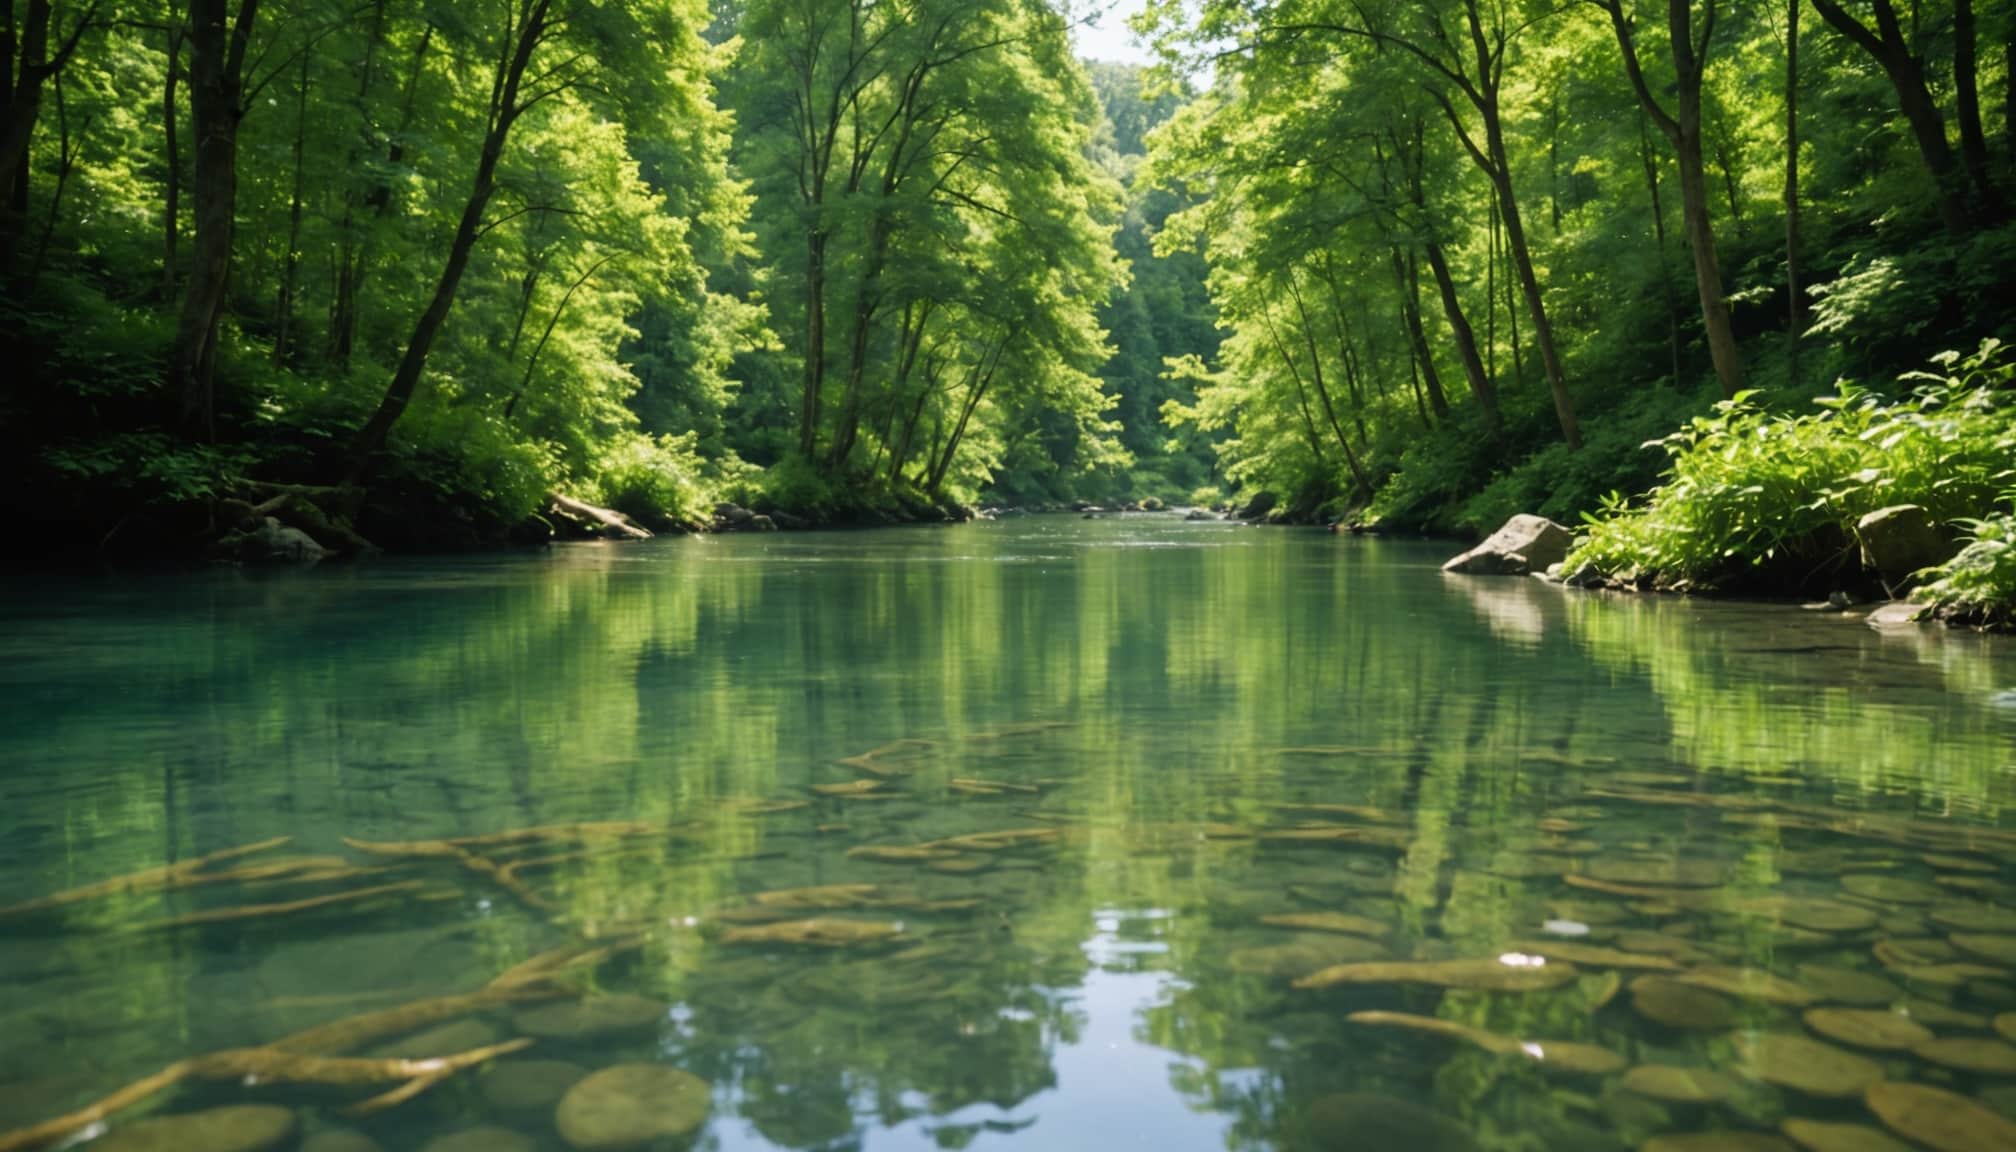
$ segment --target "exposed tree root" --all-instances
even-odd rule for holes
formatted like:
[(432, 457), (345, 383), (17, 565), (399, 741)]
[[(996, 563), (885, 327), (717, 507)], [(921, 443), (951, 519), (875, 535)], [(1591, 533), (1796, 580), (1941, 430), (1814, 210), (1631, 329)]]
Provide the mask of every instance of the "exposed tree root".
[(112, 895), (170, 890), (218, 881), (215, 876), (203, 874), (203, 870), (211, 865), (275, 849), (291, 842), (292, 837), (281, 837), (259, 843), (226, 850), (170, 865), (166, 865), (76, 888), (0, 909), (0, 919), (15, 917), (48, 911)]
[(414, 891), (425, 887), (424, 882), (416, 880), (282, 903), (212, 909), (154, 922), (143, 927), (147, 929), (169, 929), (280, 916), (369, 900), (396, 893)]
[[(0, 1135), (0, 1152), (32, 1152), (61, 1142), (187, 1080), (236, 1081), (249, 1085), (294, 1084), (352, 1087), (404, 1082), (406, 1094), (381, 1106), (390, 1107), (461, 1071), (531, 1046), (530, 1039), (519, 1039), (442, 1058), (421, 1060), (388, 1059), (376, 1060), (329, 1058), (279, 1050), (273, 1047), (227, 1050), (177, 1062), (80, 1110), (28, 1128)], [(366, 1103), (387, 1101), (395, 1092)]]

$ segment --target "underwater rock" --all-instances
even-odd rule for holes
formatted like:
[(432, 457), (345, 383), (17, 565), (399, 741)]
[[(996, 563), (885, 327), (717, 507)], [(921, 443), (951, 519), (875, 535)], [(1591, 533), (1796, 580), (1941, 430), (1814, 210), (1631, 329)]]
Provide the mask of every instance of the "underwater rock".
[(1632, 1006), (1641, 1017), (1672, 1028), (1693, 1031), (1721, 1032), (1733, 1025), (1738, 1017), (1737, 1004), (1718, 992), (1684, 983), (1670, 977), (1642, 977), (1631, 984)]
[(1732, 1038), (1744, 1071), (1750, 1078), (1815, 1096), (1835, 1098), (1853, 1097), (1883, 1078), (1882, 1066), (1869, 1059), (1795, 1033), (1768, 1033), (1759, 1035), (1739, 1034)]
[(1882, 976), (1871, 972), (1809, 964), (1802, 964), (1795, 970), (1799, 983), (1814, 993), (1824, 1002), (1864, 1007), (1896, 1004), (1905, 998), (1903, 990)]
[(1868, 1086), (1864, 1098), (1869, 1108), (1891, 1131), (1937, 1152), (2003, 1152), (2016, 1146), (2016, 1123), (1973, 1100), (1933, 1086), (1885, 1081)]
[(1299, 1139), (1288, 1141), (1288, 1147), (1298, 1152), (1480, 1152), (1480, 1146), (1468, 1130), (1442, 1114), (1398, 1098), (1374, 1093), (1348, 1093), (1323, 1097), (1312, 1103), (1300, 1126)]
[(486, 1125), (435, 1138), (422, 1147), (421, 1152), (538, 1152), (537, 1142), (526, 1134), (498, 1126)]
[(1301, 937), (1283, 944), (1235, 950), (1227, 956), (1226, 967), (1238, 974), (1276, 978), (1299, 978), (1335, 965), (1359, 963), (1390, 957), (1390, 952), (1383, 945), (1363, 938), (1331, 935)]
[(1910, 1147), (1878, 1129), (1866, 1125), (1827, 1123), (1804, 1119), (1787, 1119), (1781, 1126), (1781, 1131), (1807, 1152), (1912, 1152)]
[(1912, 1048), (1913, 1054), (1926, 1062), (1950, 1069), (1993, 1076), (2016, 1076), (2016, 1046), (1998, 1039), (1983, 1037), (1949, 1037), (1937, 1039), (1929, 1038)]
[(1829, 1039), (1858, 1048), (1879, 1051), (1909, 1050), (1933, 1038), (1933, 1032), (1908, 1016), (1893, 1011), (1834, 1008), (1820, 1008), (1807, 1011), (1802, 1019), (1813, 1032)]
[(615, 994), (577, 1001), (548, 1004), (521, 1010), (514, 1014), (513, 1024), (521, 1034), (547, 1039), (576, 1040), (629, 1033), (641, 1033), (655, 1029), (665, 1018), (669, 1006), (661, 1002), (627, 994)]
[(1714, 966), (1693, 969), (1674, 978), (1681, 983), (1727, 994), (1742, 999), (1754, 1000), (1794, 1007), (1804, 1007), (1814, 1002), (1814, 995), (1799, 986), (1763, 970)]
[(555, 1107), (570, 1088), (588, 1075), (588, 1069), (572, 1062), (543, 1060), (509, 1060), (495, 1063), (480, 1078), (479, 1085), (485, 1099), (492, 1107), (504, 1112), (543, 1111)]
[(603, 1069), (580, 1081), (567, 1092), (556, 1110), (556, 1124), (564, 1140), (579, 1152), (612, 1152), (643, 1147), (663, 1138), (685, 1138), (701, 1128), (711, 1108), (710, 1084), (682, 1070), (658, 1065), (631, 1064)]
[(1937, 885), (1902, 877), (1874, 874), (1852, 874), (1841, 877), (1841, 888), (1852, 896), (1887, 904), (1933, 904), (1942, 900), (1945, 894)]
[(1949, 942), (1961, 952), (1973, 957), (2007, 965), (2016, 965), (2016, 935), (1956, 933), (1948, 937)]
[(347, 1129), (324, 1129), (307, 1138), (298, 1152), (383, 1152), (381, 1145), (363, 1133)]
[(1777, 1135), (1748, 1131), (1724, 1130), (1718, 1131), (1663, 1135), (1652, 1139), (1641, 1146), (1640, 1152), (1797, 1152), (1796, 1146)]
[(1622, 1086), (1627, 1090), (1649, 1098), (1671, 1103), (1696, 1104), (1714, 1103), (1734, 1098), (1739, 1090), (1738, 1083), (1726, 1075), (1708, 1068), (1665, 1065), (1643, 1065), (1630, 1069), (1622, 1079)]
[(284, 1144), (294, 1133), (295, 1119), (292, 1110), (270, 1105), (240, 1105), (182, 1114), (150, 1117), (118, 1128), (90, 1145), (94, 1152), (244, 1152), (264, 1152)]
[(1314, 912), (1264, 916), (1260, 922), (1268, 926), (1384, 939), (1391, 931), (1391, 925), (1364, 917), (1334, 912)]
[(1491, 959), (1349, 964), (1326, 969), (1294, 982), (1298, 989), (1317, 989), (1350, 984), (1415, 984), (1447, 988), (1507, 992), (1525, 992), (1557, 988), (1574, 981), (1581, 974), (1572, 964), (1549, 962), (1538, 956), (1510, 953)]

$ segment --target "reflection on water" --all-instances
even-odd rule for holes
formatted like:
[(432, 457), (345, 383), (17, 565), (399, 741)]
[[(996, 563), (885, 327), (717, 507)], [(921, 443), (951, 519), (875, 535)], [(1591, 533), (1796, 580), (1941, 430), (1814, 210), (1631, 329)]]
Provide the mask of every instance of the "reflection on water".
[[(1507, 1149), (1876, 1148), (1877, 1127), (1944, 1152), (2016, 1148), (2016, 717), (1995, 698), (2016, 684), (2016, 647), (1970, 638), (1895, 637), (1779, 609), (1578, 595), (1528, 582), (1445, 580), (1430, 548), (1145, 519), (567, 549), (549, 556), (8, 588), (0, 634), (0, 980), (0, 1131), (0, 1151), (99, 1136), (99, 1148), (524, 1149), (600, 1148)], [(112, 1113), (88, 1106), (147, 1077)]]

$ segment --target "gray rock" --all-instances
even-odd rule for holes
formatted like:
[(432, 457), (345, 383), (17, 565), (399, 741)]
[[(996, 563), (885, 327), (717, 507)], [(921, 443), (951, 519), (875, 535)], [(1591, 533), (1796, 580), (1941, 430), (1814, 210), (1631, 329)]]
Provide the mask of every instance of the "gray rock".
[(510, 1129), (497, 1126), (481, 1126), (437, 1138), (426, 1144), (421, 1152), (537, 1152), (538, 1144), (532, 1137)]
[(276, 518), (266, 517), (252, 535), (256, 547), (270, 559), (297, 562), (312, 562), (322, 559), (327, 551), (304, 531), (281, 524)]
[(1215, 522), (1220, 518), (1217, 514), (1201, 509), (1196, 509), (1189, 512), (1185, 518), (1188, 522)]
[(1444, 567), (1445, 572), (1476, 575), (1527, 575), (1564, 562), (1573, 544), (1573, 536), (1566, 528), (1542, 517), (1523, 515), (1514, 518), (1480, 545), (1448, 562)]
[(758, 533), (774, 533), (779, 531), (779, 526), (770, 515), (753, 515), (746, 524), (745, 530)]
[(1887, 588), (1894, 593), (1908, 586), (1919, 571), (1946, 563), (1957, 553), (1957, 546), (1922, 507), (1915, 505), (1899, 505), (1870, 513), (1858, 522), (1856, 534), (1861, 546), (1863, 565), (1881, 578)]
[(1902, 602), (1892, 602), (1879, 607), (1867, 617), (1868, 626), (1879, 629), (1896, 629), (1916, 626), (1925, 610), (1923, 606)]
[(1369, 1092), (1340, 1094), (1319, 1099), (1310, 1106), (1301, 1135), (1291, 1146), (1303, 1152), (1480, 1152), (1481, 1147), (1467, 1129), (1443, 1114), (1398, 1098)]
[(295, 1129), (295, 1118), (290, 1110), (270, 1105), (239, 1105), (189, 1113), (151, 1117), (112, 1129), (110, 1134), (90, 1144), (93, 1149), (105, 1152), (229, 1152), (266, 1152), (287, 1142)]
[(329, 1129), (315, 1133), (302, 1144), (300, 1152), (383, 1152), (382, 1148), (376, 1141), (361, 1133), (345, 1129)]
[(479, 1082), (484, 1099), (498, 1110), (508, 1112), (543, 1112), (554, 1108), (570, 1088), (588, 1075), (588, 1069), (572, 1062), (544, 1060), (504, 1060), (491, 1065), (482, 1075)]
[(1272, 492), (1261, 492), (1252, 498), (1248, 504), (1239, 512), (1238, 519), (1255, 521), (1263, 519), (1272, 513), (1278, 505), (1278, 499)]
[(756, 515), (746, 509), (734, 504), (725, 502), (715, 505), (714, 514), (717, 524), (725, 525), (737, 528), (746, 528)]

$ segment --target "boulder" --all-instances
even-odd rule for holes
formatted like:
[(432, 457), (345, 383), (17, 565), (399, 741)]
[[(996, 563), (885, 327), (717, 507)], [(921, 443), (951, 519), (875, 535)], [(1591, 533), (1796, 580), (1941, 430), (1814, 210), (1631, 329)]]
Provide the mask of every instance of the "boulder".
[(1202, 509), (1192, 509), (1185, 518), (1188, 522), (1216, 522), (1219, 518), (1218, 514)]
[(1922, 606), (1904, 602), (1893, 602), (1879, 607), (1869, 615), (1866, 622), (1871, 627), (1881, 630), (1907, 628), (1916, 626), (1927, 610)]
[(517, 1131), (493, 1125), (486, 1125), (438, 1137), (423, 1146), (422, 1152), (537, 1152), (538, 1144), (533, 1138)]
[(777, 528), (782, 531), (803, 531), (811, 529), (813, 525), (810, 521), (804, 518), (782, 510), (773, 510), (767, 514)]
[(1857, 523), (1856, 535), (1861, 547), (1863, 565), (1878, 575), (1886, 587), (1894, 593), (1909, 585), (1917, 572), (1940, 565), (1953, 558), (1957, 548), (1923, 507), (1915, 505), (1899, 505), (1871, 512)]
[(556, 1109), (555, 1124), (566, 1143), (580, 1152), (616, 1152), (645, 1147), (661, 1140), (684, 1140), (698, 1130), (707, 1118), (711, 1102), (709, 1084), (688, 1073), (659, 1065), (617, 1065), (590, 1075), (570, 1088)]
[(250, 538), (251, 549), (261, 558), (289, 562), (313, 562), (322, 559), (327, 551), (304, 531), (284, 525), (274, 517), (265, 517)]
[(289, 1141), (295, 1130), (295, 1117), (288, 1109), (270, 1105), (238, 1105), (182, 1114), (149, 1117), (118, 1128), (90, 1145), (95, 1150), (114, 1152), (184, 1152), (198, 1148), (206, 1152), (266, 1152)]
[(1278, 505), (1278, 499), (1272, 492), (1261, 492), (1253, 497), (1238, 514), (1238, 518), (1247, 521), (1257, 521), (1263, 519), (1272, 513)]
[(717, 531), (749, 531), (756, 514), (735, 504), (723, 502), (716, 505), (714, 511), (714, 521)]
[(1145, 512), (1161, 512), (1166, 510), (1166, 504), (1158, 498), (1150, 497), (1140, 502), (1140, 509)]
[(374, 1140), (362, 1133), (346, 1129), (326, 1129), (309, 1136), (301, 1146), (299, 1152), (383, 1152), (382, 1147)]
[(1573, 536), (1567, 529), (1543, 517), (1521, 514), (1515, 517), (1483, 543), (1445, 564), (1443, 571), (1457, 574), (1522, 576), (1545, 571), (1552, 566), (1564, 562), (1573, 544)]
[(772, 516), (764, 515), (753, 515), (746, 524), (745, 531), (760, 533), (776, 533), (781, 529)]

